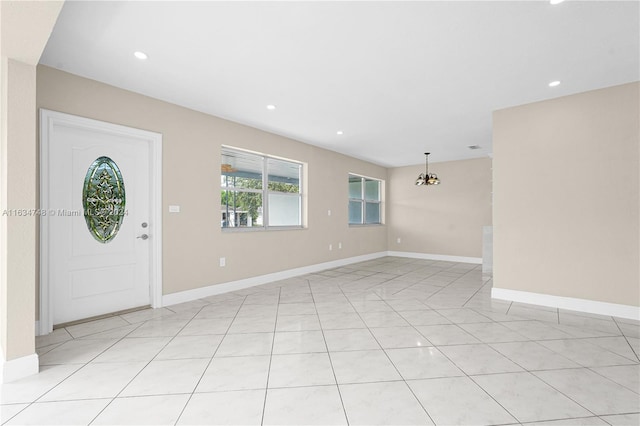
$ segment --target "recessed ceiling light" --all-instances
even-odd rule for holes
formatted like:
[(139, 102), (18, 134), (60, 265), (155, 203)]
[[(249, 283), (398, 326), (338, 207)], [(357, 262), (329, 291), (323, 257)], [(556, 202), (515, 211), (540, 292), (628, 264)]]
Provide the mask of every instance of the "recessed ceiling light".
[(341, 131), (337, 131), (336, 134), (339, 135), (343, 135), (344, 134), (343, 131), (339, 130)]
[(142, 60), (146, 60), (148, 57), (145, 53), (140, 51), (136, 51), (135, 53), (134, 51), (134, 56), (139, 59)]
[(550, 0), (550, 4), (553, 5), (557, 5), (565, 1), (563, 0)]
[(265, 107), (269, 110), (275, 110), (276, 108), (276, 106), (271, 104), (270, 104)]
[(550, 87), (554, 87), (559, 86), (561, 82), (558, 80), (554, 81), (553, 81), (548, 84), (549, 86)]

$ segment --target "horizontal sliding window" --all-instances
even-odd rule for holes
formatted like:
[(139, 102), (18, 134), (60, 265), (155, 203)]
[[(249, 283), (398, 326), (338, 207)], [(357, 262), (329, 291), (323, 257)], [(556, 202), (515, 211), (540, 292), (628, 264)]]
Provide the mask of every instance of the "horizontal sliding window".
[(248, 152), (232, 148), (223, 147), (221, 162), (221, 228), (228, 228), (302, 227), (302, 188), (301, 184), (302, 164), (298, 162), (271, 157), (267, 155)]

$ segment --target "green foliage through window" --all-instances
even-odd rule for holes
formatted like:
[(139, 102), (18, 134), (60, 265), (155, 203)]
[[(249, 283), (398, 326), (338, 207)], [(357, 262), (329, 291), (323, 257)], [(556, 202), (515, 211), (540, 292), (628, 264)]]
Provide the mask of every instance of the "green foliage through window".
[(301, 183), (302, 165), (296, 162), (279, 159), (224, 147), (222, 151), (221, 184), (221, 227), (226, 228), (282, 226), (301, 226)]

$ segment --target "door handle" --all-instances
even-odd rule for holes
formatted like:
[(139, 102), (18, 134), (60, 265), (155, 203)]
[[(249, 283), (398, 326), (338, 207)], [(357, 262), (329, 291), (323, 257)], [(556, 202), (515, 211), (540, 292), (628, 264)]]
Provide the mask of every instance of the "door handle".
[(141, 235), (135, 238), (139, 239), (146, 240), (150, 237), (146, 234), (143, 234)]

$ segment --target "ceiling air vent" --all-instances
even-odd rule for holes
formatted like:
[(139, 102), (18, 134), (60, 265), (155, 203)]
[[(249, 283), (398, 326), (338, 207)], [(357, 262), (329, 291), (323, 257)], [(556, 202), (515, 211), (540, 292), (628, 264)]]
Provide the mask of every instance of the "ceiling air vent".
[(474, 150), (481, 149), (481, 146), (477, 145), (471, 145), (467, 146), (469, 148), (467, 149)]

